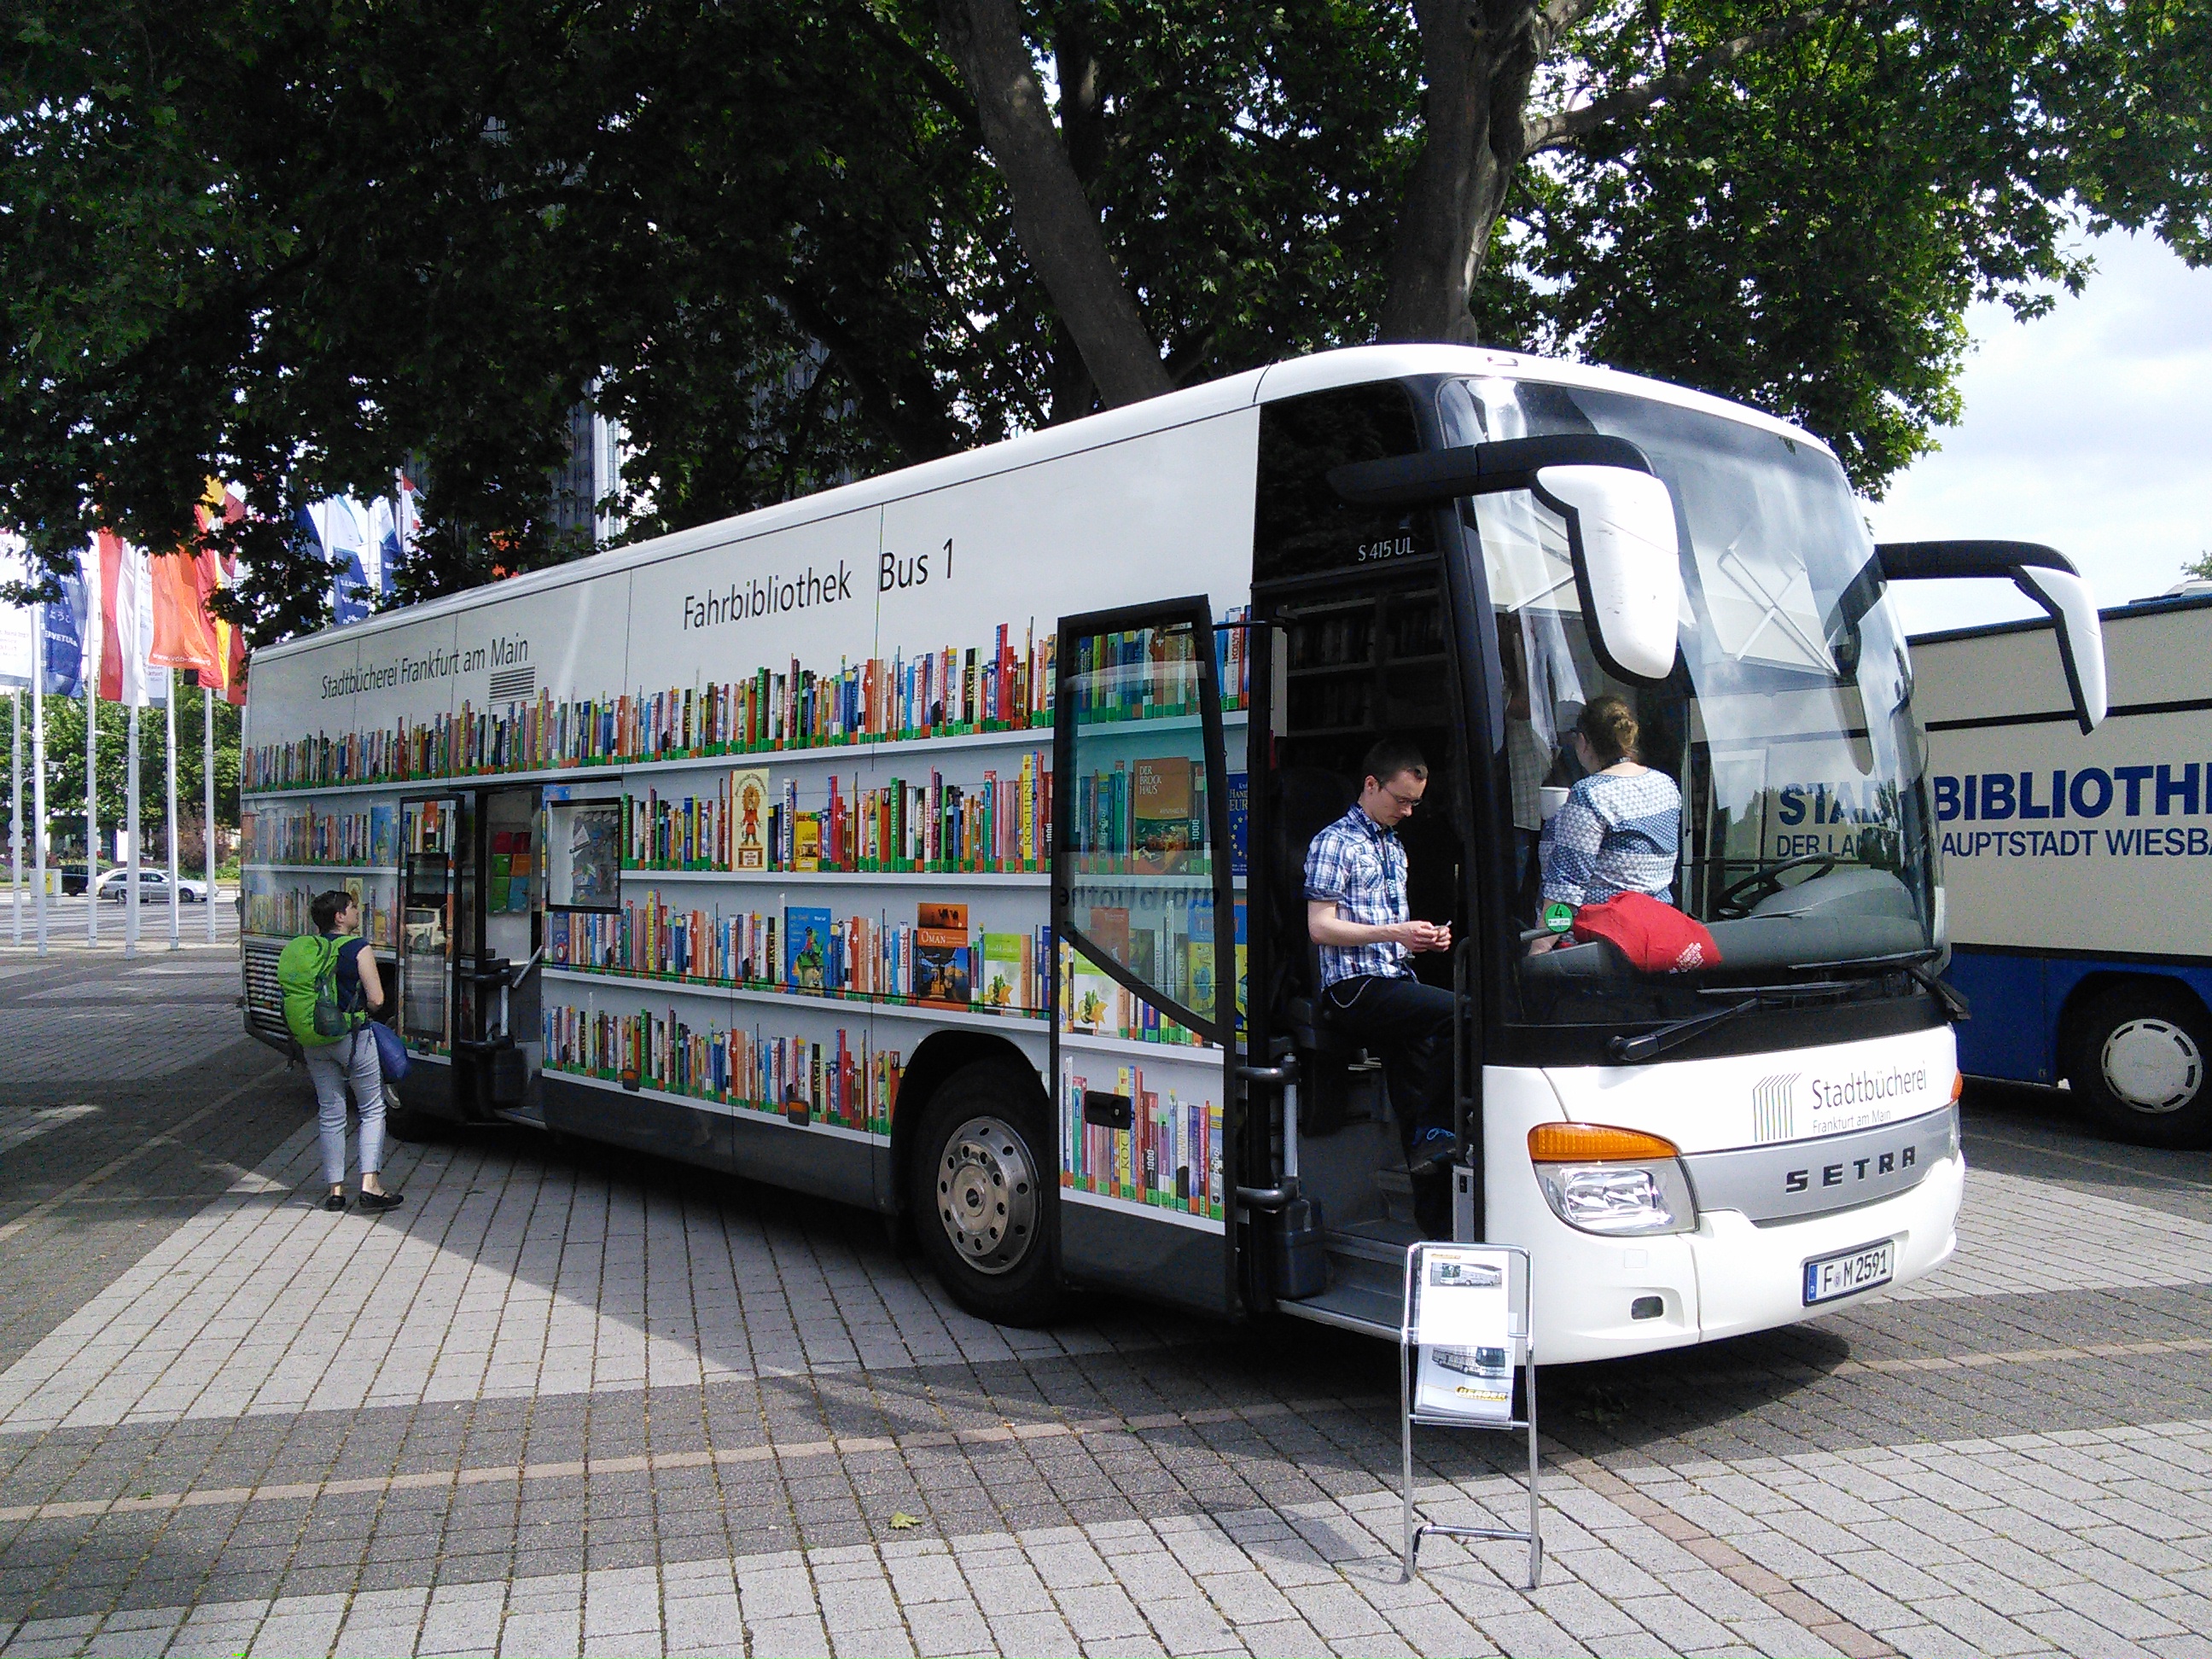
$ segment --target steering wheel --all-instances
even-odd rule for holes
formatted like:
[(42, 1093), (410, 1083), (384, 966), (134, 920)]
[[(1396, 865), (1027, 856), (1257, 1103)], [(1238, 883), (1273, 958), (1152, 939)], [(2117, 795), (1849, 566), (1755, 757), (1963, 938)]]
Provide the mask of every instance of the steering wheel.
[(1841, 860), (1833, 854), (1813, 854), (1759, 866), (1726, 888), (1711, 901), (1711, 912), (1715, 920), (1736, 920), (1748, 915), (1759, 902), (1784, 890), (1783, 873), (1808, 866), (1820, 866), (1807, 880), (1826, 874)]

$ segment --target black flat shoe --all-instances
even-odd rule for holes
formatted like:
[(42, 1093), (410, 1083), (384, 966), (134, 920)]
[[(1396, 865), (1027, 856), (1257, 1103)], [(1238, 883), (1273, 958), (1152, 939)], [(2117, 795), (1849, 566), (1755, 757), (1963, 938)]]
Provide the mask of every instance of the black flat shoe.
[(404, 1201), (404, 1194), (398, 1193), (372, 1194), (365, 1191), (358, 1194), (358, 1205), (363, 1211), (374, 1212), (387, 1212), (399, 1206)]
[(343, 1194), (326, 1194), (320, 1206), (325, 1211), (334, 1212), (343, 1212), (347, 1207), (347, 1201)]

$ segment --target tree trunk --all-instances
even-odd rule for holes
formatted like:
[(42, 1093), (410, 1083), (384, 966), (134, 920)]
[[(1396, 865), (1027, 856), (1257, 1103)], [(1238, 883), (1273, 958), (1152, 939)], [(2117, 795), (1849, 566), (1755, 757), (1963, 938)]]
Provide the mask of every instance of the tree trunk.
[(1103, 404), (1113, 406), (1164, 393), (1171, 385), (1137, 307), (1106, 249), (1100, 225), (1046, 103), (1012, 0), (940, 0), (940, 17), (947, 46), (974, 94), (986, 143), (1008, 189), (1018, 240), (1076, 343)]
[(1512, 180), (1526, 155), (1525, 110), (1533, 74), (1549, 43), (1550, 27), (1530, 0), (1414, 0), (1426, 81), (1423, 148), (1408, 182), (1394, 241), (1379, 336), (1382, 340), (1474, 343), (1477, 334), (1467, 303)]

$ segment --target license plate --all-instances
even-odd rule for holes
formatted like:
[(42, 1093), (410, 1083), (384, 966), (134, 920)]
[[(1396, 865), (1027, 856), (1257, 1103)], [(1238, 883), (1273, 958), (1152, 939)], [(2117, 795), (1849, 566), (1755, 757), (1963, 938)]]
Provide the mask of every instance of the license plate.
[(1838, 1254), (1807, 1261), (1803, 1265), (1803, 1304), (1808, 1306), (1873, 1289), (1892, 1281), (1894, 1270), (1894, 1241), (1885, 1240)]

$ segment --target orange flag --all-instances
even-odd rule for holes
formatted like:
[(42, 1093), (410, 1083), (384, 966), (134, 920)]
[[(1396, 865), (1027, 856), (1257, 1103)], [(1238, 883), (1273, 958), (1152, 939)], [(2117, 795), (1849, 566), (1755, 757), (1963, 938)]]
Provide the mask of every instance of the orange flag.
[[(222, 690), (228, 701), (243, 704), (245, 643), (234, 629), (211, 614), (207, 600), (227, 584), (227, 574), (214, 551), (202, 547), (190, 551), (182, 549), (151, 560), (154, 641), (149, 660), (153, 665), (195, 670), (203, 685)], [(243, 502), (212, 478), (197, 511), (203, 531), (244, 516)]]

